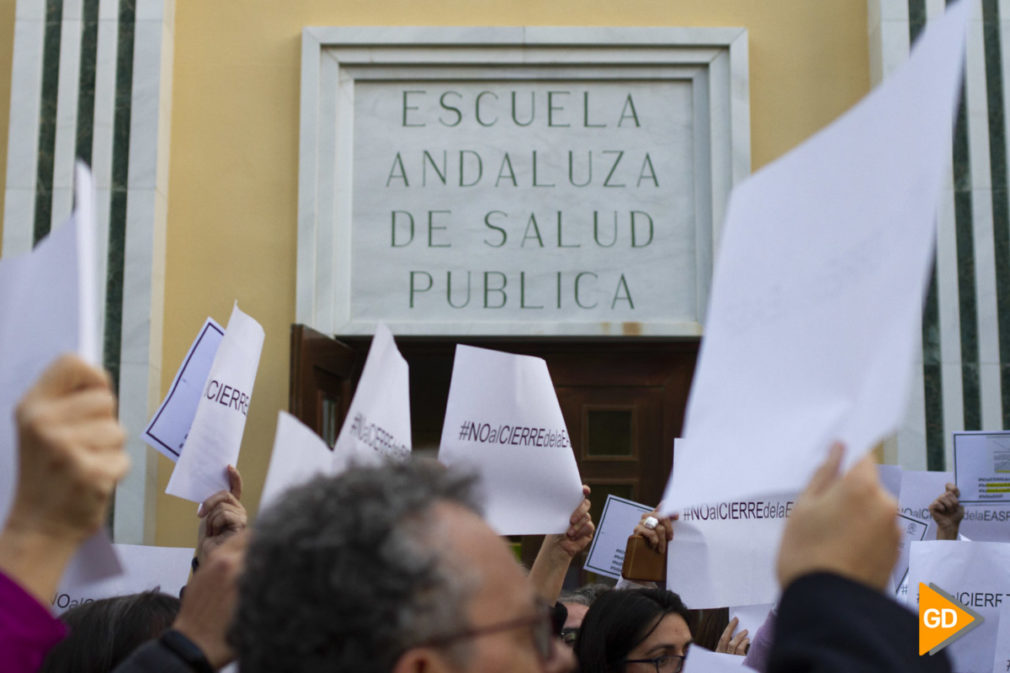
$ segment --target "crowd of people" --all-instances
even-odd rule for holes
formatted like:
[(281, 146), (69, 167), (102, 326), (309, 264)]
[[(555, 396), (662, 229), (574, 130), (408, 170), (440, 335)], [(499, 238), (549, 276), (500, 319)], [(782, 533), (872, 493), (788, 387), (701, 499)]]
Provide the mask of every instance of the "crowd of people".
[[(199, 540), (190, 579), (180, 597), (148, 592), (81, 604), (55, 619), (47, 606), (72, 555), (102, 524), (115, 486), (129, 468), (108, 376), (72, 356), (55, 361), (23, 398), (16, 412), (19, 470), (12, 508), (0, 534), (0, 670), (7, 672), (209, 673), (234, 664), (243, 673), (580, 671), (586, 673), (670, 673), (681, 670), (692, 645), (746, 657), (742, 663), (768, 673), (951, 670), (946, 655), (918, 656), (916, 616), (883, 593), (900, 550), (896, 501), (883, 488), (869, 456), (843, 472), (843, 447), (835, 445), (796, 502), (781, 542), (776, 570), (783, 592), (775, 609), (754, 637), (722, 615), (689, 610), (673, 587), (591, 585), (562, 592), (569, 565), (593, 538), (588, 486), (565, 534), (547, 536), (528, 572), (482, 517), (474, 478), (422, 457), (318, 478), (291, 489), (250, 524), (241, 501), (242, 481), (237, 470), (229, 469), (230, 488), (204, 501), (199, 512)], [(940, 537), (954, 540), (963, 510), (952, 484), (931, 506)], [(673, 519), (644, 518), (633, 532), (662, 552), (676, 530)]]

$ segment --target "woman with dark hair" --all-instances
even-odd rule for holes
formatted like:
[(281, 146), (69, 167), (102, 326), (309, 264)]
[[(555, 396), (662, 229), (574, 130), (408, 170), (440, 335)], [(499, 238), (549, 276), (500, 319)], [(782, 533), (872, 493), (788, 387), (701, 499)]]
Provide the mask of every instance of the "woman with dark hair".
[(68, 628), (70, 635), (50, 651), (38, 673), (108, 673), (141, 645), (158, 637), (171, 626), (179, 611), (180, 602), (179, 598), (153, 591), (93, 601), (73, 608), (60, 615), (60, 619)]
[(684, 658), (692, 639), (693, 620), (689, 611), (676, 593), (658, 589), (616, 590), (601, 595), (589, 609), (584, 618), (575, 647), (580, 673), (678, 673), (682, 670)]

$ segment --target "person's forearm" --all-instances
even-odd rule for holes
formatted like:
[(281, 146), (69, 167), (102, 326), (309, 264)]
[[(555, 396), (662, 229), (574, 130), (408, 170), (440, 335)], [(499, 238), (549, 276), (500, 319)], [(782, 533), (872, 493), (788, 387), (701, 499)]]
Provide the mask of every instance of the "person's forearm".
[(41, 603), (48, 605), (56, 591), (65, 568), (77, 549), (77, 543), (44, 534), (11, 520), (0, 534), (0, 569), (9, 577), (14, 580)]
[(555, 545), (552, 539), (559, 536), (546, 535), (528, 576), (539, 598), (550, 604), (556, 603), (560, 595), (566, 575), (572, 559)]

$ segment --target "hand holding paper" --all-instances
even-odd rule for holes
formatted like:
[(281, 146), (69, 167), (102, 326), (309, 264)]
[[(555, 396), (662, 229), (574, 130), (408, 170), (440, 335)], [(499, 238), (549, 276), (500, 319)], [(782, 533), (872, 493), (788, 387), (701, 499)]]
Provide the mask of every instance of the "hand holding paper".
[(569, 527), (557, 542), (558, 549), (570, 559), (582, 551), (589, 544), (593, 537), (595, 527), (590, 514), (591, 502), (589, 498), (591, 491), (590, 486), (583, 484), (583, 490), (584, 498), (572, 514)]
[(720, 637), (715, 652), (741, 656), (745, 656), (750, 645), (749, 630), (745, 628), (741, 628), (738, 632), (739, 620), (737, 617), (732, 617)]
[(570, 518), (570, 525), (565, 533), (546, 535), (543, 541), (529, 573), (529, 579), (539, 597), (548, 604), (556, 602), (561, 592), (566, 574), (574, 557), (582, 551), (592, 541), (595, 528), (589, 513), (591, 502), (588, 498), (591, 488), (587, 485), (583, 485), (583, 493), (585, 497), (572, 514)]
[(228, 466), (227, 471), (230, 489), (219, 491), (201, 503), (198, 512), (200, 522), (198, 527), (197, 560), (198, 564), (204, 563), (210, 553), (224, 543), (228, 538), (246, 529), (248, 521), (246, 509), (241, 501), (242, 491), (242, 478), (236, 467)]
[[(674, 536), (673, 522), (679, 520), (679, 514), (674, 514), (670, 516), (663, 516), (659, 515), (660, 508), (658, 507), (648, 513), (641, 514), (640, 520), (635, 526), (632, 534), (645, 538), (648, 545), (659, 553), (666, 553), (667, 546)], [(648, 525), (650, 518), (657, 520), (654, 525)]]
[(64, 356), (51, 365), (23, 398), (17, 409), (18, 444), (20, 464), (16, 494), (11, 512), (0, 537), (0, 568), (17, 579), (41, 601), (48, 601), (56, 587), (65, 566), (82, 542), (101, 527), (115, 485), (126, 473), (130, 462), (123, 450), (125, 434), (116, 417), (116, 403), (108, 376), (73, 356)]
[(898, 555), (900, 532), (896, 524), (897, 503), (881, 486), (874, 463), (869, 457), (864, 457), (846, 474), (840, 475), (844, 449), (840, 444), (834, 444), (827, 459), (818, 469), (797, 502), (783, 535), (778, 562), (778, 576), (783, 589), (804, 574), (821, 571), (831, 572), (882, 591), (887, 585)]
[(959, 526), (965, 514), (964, 506), (959, 503), (960, 490), (952, 483), (946, 483), (944, 492), (937, 497), (929, 507), (929, 511), (937, 526), (937, 540), (956, 540), (958, 536)]
[(211, 554), (207, 562), (193, 576), (183, 597), (182, 606), (173, 627), (182, 633), (200, 648), (215, 671), (219, 669), (234, 659), (235, 655), (227, 638), (227, 631), (232, 621), (238, 598), (238, 580), (244, 564), (248, 538), (248, 533), (241, 533), (232, 537)]
[(626, 549), (628, 536), (636, 521), (649, 515), (651, 509), (647, 506), (609, 494), (604, 504), (593, 541), (583, 568), (597, 574), (620, 580)]
[[(75, 210), (68, 221), (54, 230), (27, 254), (0, 259), (0, 348), (4, 355), (0, 373), (0, 522), (7, 519), (19, 471), (17, 460), (17, 443), (13, 424), (15, 404), (38, 379), (44, 370), (63, 354), (76, 352), (84, 362), (99, 367), (101, 358), (97, 321), (94, 202), (93, 183), (88, 169), (79, 163), (75, 170)], [(118, 573), (120, 569), (106, 532), (101, 530), (80, 547), (81, 567), (89, 572), (92, 579)]]

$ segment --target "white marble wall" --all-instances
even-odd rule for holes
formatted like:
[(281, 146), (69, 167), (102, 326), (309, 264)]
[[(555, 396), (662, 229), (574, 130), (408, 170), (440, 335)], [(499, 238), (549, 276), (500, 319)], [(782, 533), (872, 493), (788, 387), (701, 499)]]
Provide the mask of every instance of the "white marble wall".
[[(990, 164), (989, 109), (981, 0), (967, 0), (972, 6), (966, 53), (965, 90), (968, 159), (964, 167), (969, 171), (970, 223), (971, 254), (958, 250), (953, 161), (937, 214), (937, 296), (938, 300), (943, 441), (943, 451), (947, 466), (952, 465), (952, 433), (966, 429), (966, 407), (970, 418), (974, 407), (980, 410), (980, 430), (1003, 429), (1003, 419), (997, 303), (997, 265), (1007, 265), (1010, 260), (999, 258), (994, 244), (993, 175)], [(868, 0), (868, 10), (872, 83), (877, 84), (909, 56), (910, 0)], [(912, 384), (912, 398), (904, 426), (896, 438), (887, 444), (885, 457), (910, 469), (925, 469), (928, 383), (924, 378), (921, 358)], [(1010, 30), (1010, 2), (999, 0), (1001, 30), (1003, 109), (996, 113), (1004, 116), (1010, 100), (1008, 35)], [(974, 312), (960, 305), (959, 268), (974, 291)], [(978, 364), (978, 399), (974, 395), (972, 381), (965, 378), (964, 360)], [(929, 20), (941, 14), (945, 8), (943, 0), (925, 0), (924, 7)], [(977, 340), (977, 353), (962, 349), (962, 332)]]
[[(123, 296), (119, 365), (120, 418), (127, 430), (132, 469), (117, 491), (114, 524), (115, 540), (126, 543), (154, 543), (156, 454), (138, 439), (160, 394), (164, 291), (164, 265), (175, 0), (136, 0), (135, 9)], [(46, 0), (17, 0), (2, 254), (11, 255), (31, 249), (33, 236)], [(92, 165), (97, 193), (99, 306), (104, 307), (100, 325), (105, 326), (105, 298), (113, 163), (116, 84), (119, 33), (119, 0), (99, 0), (92, 150)], [(62, 223), (72, 208), (72, 169), (75, 155), (83, 0), (64, 0), (59, 55), (59, 75), (53, 179), (52, 226)]]
[(4, 215), (3, 254), (15, 254), (29, 250), (32, 245), (32, 225), (34, 221), (40, 99), (42, 79), (42, 57), (45, 22), (45, 0), (19, 0), (16, 7), (11, 84), (11, 101), (8, 136)]

